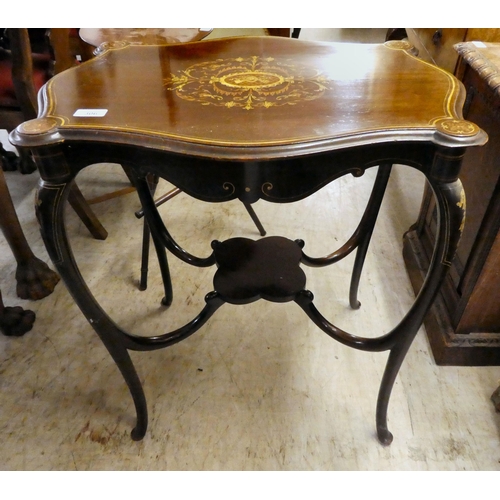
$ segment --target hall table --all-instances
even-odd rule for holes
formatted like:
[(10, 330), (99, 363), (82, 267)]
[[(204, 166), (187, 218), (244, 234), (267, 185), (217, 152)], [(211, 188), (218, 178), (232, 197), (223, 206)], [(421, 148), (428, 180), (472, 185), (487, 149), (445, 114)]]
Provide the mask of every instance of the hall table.
[[(387, 445), (393, 440), (386, 423), (389, 397), (400, 366), (448, 270), (458, 245), (465, 218), (465, 195), (458, 177), (465, 148), (485, 144), (488, 136), (477, 126), (461, 117), (465, 94), (462, 84), (450, 74), (414, 57), (411, 45), (403, 41), (369, 44), (321, 43), (274, 37), (239, 37), (182, 44), (144, 46), (110, 42), (98, 57), (54, 77), (41, 91), (39, 118), (21, 124), (9, 137), (14, 145), (31, 149), (41, 174), (36, 203), (37, 216), (49, 255), (73, 297), (119, 367), (136, 405), (137, 423), (131, 434), (135, 441), (143, 438), (147, 429), (147, 408), (144, 392), (128, 352), (160, 349), (180, 341), (199, 330), (223, 303), (247, 304), (262, 298), (276, 303), (295, 301), (319, 328), (344, 345), (366, 351), (390, 351), (377, 400), (376, 425), (379, 441)], [(206, 305), (192, 321), (177, 330), (145, 338), (125, 331), (112, 321), (87, 288), (73, 256), (63, 221), (64, 204), (75, 175), (86, 166), (102, 162), (119, 163), (131, 173), (155, 244), (165, 289), (164, 305), (171, 305), (172, 291), (165, 249), (189, 265), (203, 267), (217, 265), (212, 289), (205, 297)], [(398, 325), (379, 337), (365, 338), (350, 334), (331, 323), (315, 308), (312, 292), (306, 289), (306, 276), (300, 265), (319, 267), (333, 264), (356, 250), (349, 296), (351, 308), (358, 308), (357, 291), (363, 263), (393, 164), (403, 164), (423, 172), (434, 193), (439, 216), (434, 255), (425, 281), (412, 307)], [(250, 204), (260, 199), (281, 204), (304, 199), (344, 174), (359, 176), (375, 165), (379, 167), (373, 189), (361, 221), (347, 242), (325, 257), (313, 257), (304, 252), (305, 242), (276, 236), (254, 240), (238, 238), (214, 242), (204, 258), (190, 254), (173, 239), (160, 217), (146, 180), (151, 173), (164, 178), (194, 198), (212, 203), (239, 199)]]

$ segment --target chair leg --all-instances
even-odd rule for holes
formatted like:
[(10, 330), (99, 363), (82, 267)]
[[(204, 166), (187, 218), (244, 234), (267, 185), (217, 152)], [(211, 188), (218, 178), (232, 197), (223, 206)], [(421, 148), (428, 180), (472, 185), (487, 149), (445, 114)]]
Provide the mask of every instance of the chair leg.
[(35, 300), (39, 300), (51, 294), (59, 280), (59, 276), (47, 266), (47, 264), (35, 256), (27, 241), (18, 219), (0, 162), (0, 228), (13, 254), (17, 264), (16, 275), (17, 286), (16, 289), (18, 296), (23, 299)]
[(77, 214), (95, 239), (104, 240), (108, 237), (108, 233), (102, 225), (88, 204), (80, 190), (75, 182), (73, 182), (68, 195), (68, 201)]

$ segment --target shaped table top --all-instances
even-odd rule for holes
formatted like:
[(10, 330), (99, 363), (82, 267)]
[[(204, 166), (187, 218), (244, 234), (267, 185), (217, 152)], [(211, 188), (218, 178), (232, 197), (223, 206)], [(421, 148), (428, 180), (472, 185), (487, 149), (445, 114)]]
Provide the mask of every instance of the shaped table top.
[(452, 75), (413, 56), (411, 44), (397, 41), (380, 44), (357, 44), (312, 42), (276, 37), (237, 37), (170, 45), (133, 45), (125, 43), (111, 43), (100, 56), (53, 77), (42, 90), (39, 119), (24, 123), (17, 129), (16, 140), (34, 146), (69, 139), (141, 145), (207, 157), (274, 157), (323, 151), (380, 142), (401, 141), (427, 141), (452, 147), (478, 145), (486, 142), (486, 134), (475, 125), (462, 119), (461, 110), (465, 96), (463, 85)]

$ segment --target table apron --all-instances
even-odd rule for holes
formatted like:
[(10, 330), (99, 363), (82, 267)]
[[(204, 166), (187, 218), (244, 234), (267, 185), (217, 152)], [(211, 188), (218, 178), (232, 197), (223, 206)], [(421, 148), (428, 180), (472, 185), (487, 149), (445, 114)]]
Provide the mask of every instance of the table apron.
[[(91, 164), (106, 162), (117, 163), (142, 175), (153, 173), (175, 185), (194, 198), (209, 202), (223, 202), (238, 198), (244, 202), (253, 203), (259, 199), (279, 203), (287, 203), (304, 199), (339, 177), (349, 174), (357, 177), (363, 175), (366, 169), (383, 163), (407, 165), (417, 169), (429, 178), (434, 174), (438, 156), (442, 165), (443, 149), (432, 144), (412, 143), (380, 144), (278, 160), (232, 161), (183, 156), (168, 152), (127, 146), (80, 143), (74, 144), (65, 143), (61, 145), (66, 167), (57, 169), (59, 175), (56, 179), (44, 166), (45, 161), (38, 150), (40, 172), (44, 180), (70, 181), (79, 171)], [(460, 152), (456, 149), (449, 149), (447, 158), (455, 157)], [(66, 179), (59, 177), (63, 171)], [(458, 174), (459, 165), (454, 171)], [(451, 178), (445, 181), (456, 180)]]

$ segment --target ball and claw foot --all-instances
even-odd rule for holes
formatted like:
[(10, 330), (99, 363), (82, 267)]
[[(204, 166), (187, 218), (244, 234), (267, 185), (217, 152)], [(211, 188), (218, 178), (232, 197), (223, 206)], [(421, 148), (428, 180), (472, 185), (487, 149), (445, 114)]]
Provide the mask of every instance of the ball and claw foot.
[(19, 264), (16, 271), (17, 289), (17, 294), (21, 299), (39, 300), (51, 294), (60, 279), (57, 273), (50, 269), (47, 264), (36, 257), (34, 257), (25, 263)]
[(391, 444), (393, 440), (393, 436), (391, 432), (385, 427), (386, 428), (378, 428), (377, 431), (378, 438), (380, 442), (382, 445), (387, 446)]
[(0, 329), (5, 336), (21, 336), (23, 335), (32, 329), (36, 316), (34, 312), (30, 310), (24, 310), (22, 307), (17, 306), (13, 307), (4, 307), (0, 314)]

